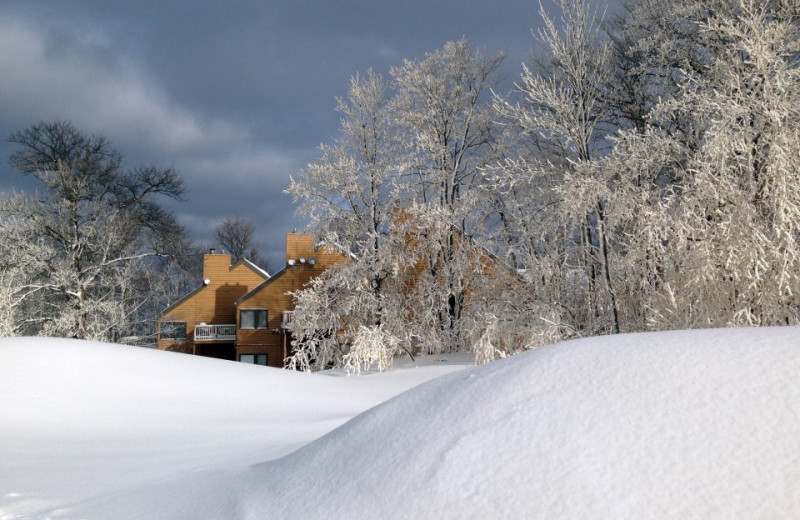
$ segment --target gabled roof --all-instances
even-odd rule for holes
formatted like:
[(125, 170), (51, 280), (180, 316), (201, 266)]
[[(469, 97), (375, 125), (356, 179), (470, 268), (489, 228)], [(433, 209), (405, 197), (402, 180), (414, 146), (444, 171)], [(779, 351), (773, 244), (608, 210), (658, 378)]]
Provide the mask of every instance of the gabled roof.
[(238, 262), (231, 266), (230, 270), (232, 270), (237, 266), (241, 264), (246, 266), (257, 274), (262, 277), (266, 280), (270, 277), (269, 273), (265, 270), (262, 269), (252, 262), (245, 258), (241, 258)]
[(279, 278), (287, 272), (287, 268), (285, 267), (279, 271), (257, 286), (250, 291), (234, 302), (234, 305), (237, 306), (252, 297), (253, 295), (261, 290), (275, 280)]

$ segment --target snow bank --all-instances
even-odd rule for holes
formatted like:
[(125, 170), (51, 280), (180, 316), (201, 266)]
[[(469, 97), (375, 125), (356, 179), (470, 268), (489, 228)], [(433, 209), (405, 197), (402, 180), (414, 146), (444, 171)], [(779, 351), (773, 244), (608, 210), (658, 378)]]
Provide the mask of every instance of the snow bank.
[[(546, 347), (497, 363), (442, 377), (380, 405), (287, 457), (253, 467), (241, 473), (200, 475), (165, 486), (155, 486), (76, 508), (80, 516), (126, 518), (652, 518), (787, 518), (800, 516), (800, 444), (800, 329), (782, 328), (656, 333), (580, 340)], [(177, 507), (169, 501), (182, 496)]]
[[(205, 471), (236, 471), (258, 462), (278, 458), (323, 435), (363, 411), (423, 381), (464, 367), (464, 363), (432, 363), (384, 378), (380, 373), (363, 377), (326, 377), (132, 347), (63, 339), (5, 338), (0, 339), (0, 518), (73, 517), (66, 505), (85, 502), (144, 486), (160, 484)], [(95, 514), (94, 518), (115, 518), (115, 512)], [(156, 518), (148, 513), (140, 518)]]
[(588, 339), (547, 347), (501, 362), (448, 376), (424, 385), (366, 413), (290, 457), (252, 470), (247, 478), (262, 484), (248, 493), (244, 517), (329, 518), (722, 518), (797, 518), (800, 514), (800, 331), (796, 328), (657, 333)]
[[(800, 516), (800, 334), (799, 328), (716, 330), (628, 335), (580, 340), (545, 347), (496, 363), (443, 376), (397, 396), (283, 458), (240, 469), (222, 465), (71, 504), (46, 512), (51, 518), (179, 519), (350, 518), (794, 518)], [(326, 378), (330, 381), (355, 382), (363, 389), (372, 386), (368, 378)], [(337, 406), (333, 398), (318, 407)]]

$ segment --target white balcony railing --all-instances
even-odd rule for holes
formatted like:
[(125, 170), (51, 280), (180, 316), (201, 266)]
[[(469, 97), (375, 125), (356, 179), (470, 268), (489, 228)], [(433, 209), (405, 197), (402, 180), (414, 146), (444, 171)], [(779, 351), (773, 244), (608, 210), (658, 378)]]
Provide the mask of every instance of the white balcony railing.
[(236, 340), (236, 324), (221, 324), (219, 325), (197, 325), (195, 328), (195, 333), (194, 337), (195, 341), (221, 341)]
[(293, 327), (294, 319), (294, 311), (283, 311), (283, 317), (281, 325), (283, 329), (290, 329)]

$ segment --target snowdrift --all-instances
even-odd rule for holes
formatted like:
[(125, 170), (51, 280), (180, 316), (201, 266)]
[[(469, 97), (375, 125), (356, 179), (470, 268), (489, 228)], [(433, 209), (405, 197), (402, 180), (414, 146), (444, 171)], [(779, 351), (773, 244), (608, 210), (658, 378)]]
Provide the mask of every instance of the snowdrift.
[(264, 484), (248, 496), (247, 518), (272, 516), (279, 510), (284, 518), (704, 518), (798, 518), (800, 507), (800, 329), (774, 328), (639, 334), (581, 340), (548, 347), (487, 366), (441, 378), (366, 413), (288, 458), (253, 470), (250, 477)]
[[(365, 410), (421, 382), (464, 367), (462, 363), (426, 366), (396, 374), (376, 374), (358, 378), (320, 376), (127, 346), (63, 339), (35, 338), (0, 338), (0, 518), (6, 520), (19, 518), (74, 517), (67, 504), (81, 503), (145, 486), (158, 485), (204, 471), (238, 471), (260, 461), (278, 458), (325, 434)], [(113, 509), (85, 515), (96, 518), (118, 518)], [(144, 514), (141, 518), (155, 518), (159, 515)]]
[(733, 518), (796, 518), (800, 511), (800, 329), (784, 328), (711, 330), (627, 335), (573, 341), (545, 347), (499, 362), (442, 376), (369, 410), (290, 455), (236, 471), (214, 468), (69, 505), (49, 513), (53, 518), (245, 519), (268, 518)]

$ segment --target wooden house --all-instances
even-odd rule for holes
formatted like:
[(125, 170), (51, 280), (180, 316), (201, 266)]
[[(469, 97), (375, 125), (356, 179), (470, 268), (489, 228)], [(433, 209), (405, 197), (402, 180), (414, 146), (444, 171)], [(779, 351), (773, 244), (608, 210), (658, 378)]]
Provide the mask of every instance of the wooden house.
[(167, 308), (160, 314), (158, 322), (158, 348), (162, 350), (170, 350), (223, 359), (236, 360), (235, 342), (236, 338), (236, 312), (234, 303), (239, 298), (269, 278), (269, 274), (244, 258), (231, 266), (231, 256), (212, 249), (203, 259), (203, 279), (200, 286)]
[(286, 260), (284, 268), (237, 300), (235, 304), (238, 311), (237, 328), (237, 352), (239, 361), (252, 362), (268, 366), (283, 367), (285, 359), (290, 355), (291, 335), (294, 312), (294, 302), (290, 293), (304, 288), (309, 281), (333, 265), (346, 261), (343, 255), (326, 248), (316, 248), (312, 235), (301, 233), (287, 233)]
[(203, 285), (163, 311), (159, 318), (159, 349), (179, 351), (199, 355), (283, 368), (285, 359), (289, 354), (294, 305), (292, 297), (289, 293), (301, 289), (313, 278), (331, 266), (346, 260), (343, 255), (314, 245), (313, 235), (302, 233), (288, 233), (287, 238), (285, 267), (271, 277), (249, 261), (243, 260), (232, 266), (230, 255), (210, 253), (204, 256), (204, 276)]

